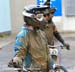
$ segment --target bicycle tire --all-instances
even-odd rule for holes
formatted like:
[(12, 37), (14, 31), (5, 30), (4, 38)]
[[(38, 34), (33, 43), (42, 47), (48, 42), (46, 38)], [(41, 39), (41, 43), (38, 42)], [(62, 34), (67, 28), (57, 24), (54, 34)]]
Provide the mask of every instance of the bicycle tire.
[(62, 66), (59, 66), (55, 67), (55, 72), (68, 72), (66, 68)]

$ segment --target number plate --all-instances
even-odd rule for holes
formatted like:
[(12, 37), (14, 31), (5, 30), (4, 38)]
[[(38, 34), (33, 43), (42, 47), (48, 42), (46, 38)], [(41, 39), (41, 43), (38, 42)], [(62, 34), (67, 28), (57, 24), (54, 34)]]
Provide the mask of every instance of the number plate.
[(58, 53), (58, 49), (50, 49), (50, 55), (56, 55), (57, 57)]

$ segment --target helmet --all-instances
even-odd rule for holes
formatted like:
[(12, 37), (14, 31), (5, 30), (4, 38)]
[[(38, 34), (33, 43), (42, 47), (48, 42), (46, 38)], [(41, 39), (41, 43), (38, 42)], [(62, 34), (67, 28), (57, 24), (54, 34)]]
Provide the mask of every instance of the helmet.
[(32, 7), (30, 4), (29, 6), (25, 6), (23, 12), (22, 11), (23, 16), (29, 17), (33, 17), (34, 13), (34, 7), (36, 6), (32, 5)]
[(25, 6), (22, 14), (25, 16), (27, 16), (27, 13), (29, 17), (30, 16), (33, 14), (44, 13), (42, 12), (49, 8), (47, 5), (27, 5), (29, 6)]
[(51, 10), (49, 6), (45, 5), (27, 5), (29, 6), (25, 6), (22, 14), (23, 14), (24, 20), (25, 23), (26, 21), (26, 24), (31, 24), (33, 26), (38, 27), (42, 27), (43, 24), (40, 24), (40, 20), (44, 19), (43, 18), (43, 14), (47, 14), (51, 12), (53, 10), (55, 9), (53, 9)]
[(53, 8), (45, 9), (45, 11), (43, 11), (44, 16), (45, 15), (49, 15), (50, 13), (53, 14), (55, 13), (56, 9), (55, 7), (51, 7)]
[(44, 12), (47, 11), (48, 12), (49, 7), (46, 5), (27, 5), (29, 6), (25, 6), (22, 14), (23, 14), (24, 19), (24, 23), (25, 22), (28, 24), (32, 23), (28, 21), (31, 21), (28, 19), (34, 19), (35, 18), (39, 20), (42, 20)]

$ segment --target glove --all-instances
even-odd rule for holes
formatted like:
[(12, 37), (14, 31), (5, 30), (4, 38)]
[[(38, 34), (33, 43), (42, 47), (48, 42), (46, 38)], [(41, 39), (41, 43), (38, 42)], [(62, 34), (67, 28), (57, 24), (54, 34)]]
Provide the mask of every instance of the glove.
[(65, 46), (67, 50), (70, 50), (70, 45), (66, 43), (62, 44)]
[(22, 61), (19, 57), (15, 57), (8, 63), (8, 67), (20, 68), (22, 67)]

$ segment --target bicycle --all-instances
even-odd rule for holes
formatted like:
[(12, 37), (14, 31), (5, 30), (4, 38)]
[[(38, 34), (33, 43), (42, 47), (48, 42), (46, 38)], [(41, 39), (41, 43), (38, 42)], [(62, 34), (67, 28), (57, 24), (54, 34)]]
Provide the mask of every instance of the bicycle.
[(48, 45), (50, 52), (49, 53), (51, 57), (52, 61), (51, 59), (51, 62), (52, 63), (51, 66), (53, 68), (53, 72), (68, 72), (66, 68), (65, 67), (60, 65), (60, 61), (59, 54), (60, 56), (59, 48), (62, 49), (63, 49), (64, 46), (60, 45), (52, 46), (53, 45)]
[[(49, 54), (51, 58), (51, 65), (52, 69), (51, 72), (68, 72), (66, 68), (65, 67), (60, 65), (60, 61), (59, 54), (60, 56), (59, 48), (62, 49), (63, 49), (64, 46), (60, 45), (52, 46), (53, 45), (48, 45), (49, 49)], [(21, 68), (15, 68), (14, 70), (18, 71), (19, 72), (41, 72), (43, 71), (39, 68), (32, 68), (34, 67), (27, 68), (24, 66)]]

